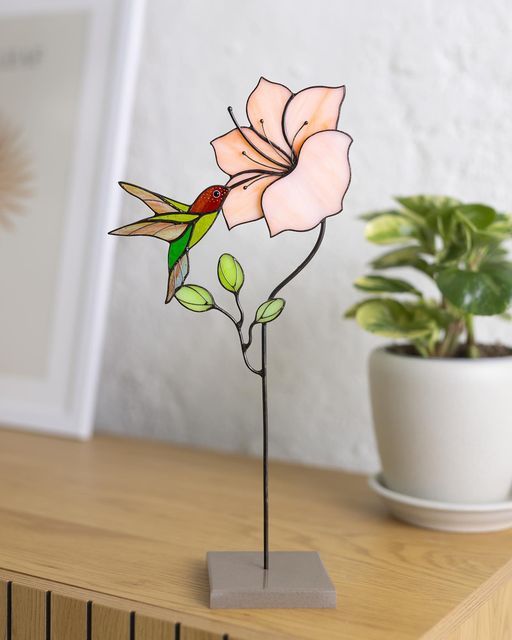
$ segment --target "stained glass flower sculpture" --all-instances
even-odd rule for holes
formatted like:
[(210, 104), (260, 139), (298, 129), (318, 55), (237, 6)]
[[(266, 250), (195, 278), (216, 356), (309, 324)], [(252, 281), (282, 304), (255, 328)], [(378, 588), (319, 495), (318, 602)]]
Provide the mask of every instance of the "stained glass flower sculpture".
[[(230, 106), (228, 110), (236, 128), (212, 141), (218, 166), (230, 177), (226, 185), (209, 186), (189, 205), (129, 183), (119, 183), (127, 192), (143, 201), (152, 211), (153, 215), (112, 231), (114, 235), (155, 237), (168, 242), (166, 303), (175, 298), (186, 309), (196, 312), (218, 311), (231, 321), (237, 333), (244, 362), (248, 369), (261, 379), (263, 419), (263, 552), (209, 552), (208, 557), (210, 576), (210, 602), (213, 607), (295, 607), (335, 607), (335, 591), (316, 552), (269, 552), (268, 413), (267, 386), (267, 326), (282, 314), (286, 302), (277, 294), (307, 266), (319, 249), (325, 234), (326, 219), (342, 211), (344, 197), (350, 183), (349, 149), (352, 138), (337, 128), (345, 87), (313, 86), (294, 94), (284, 85), (261, 78), (247, 102), (248, 127), (239, 125)], [(234, 296), (234, 313), (220, 306), (207, 288), (197, 284), (185, 284), (189, 271), (189, 251), (211, 228), (221, 209), (229, 228), (264, 218), (272, 237), (284, 231), (307, 231), (319, 226), (318, 236), (310, 252), (284, 280), (274, 287), (266, 300), (259, 304), (248, 327), (240, 296), (246, 275), (239, 261), (229, 253), (220, 256), (217, 267), (217, 275), (220, 285)], [(256, 365), (250, 360), (255, 327), (261, 327), (261, 355)], [(260, 559), (263, 576), (257, 570)]]
[(265, 217), (271, 236), (286, 230), (307, 231), (318, 225), (325, 218), (339, 213), (350, 181), (348, 154), (351, 137), (337, 129), (341, 106), (345, 95), (345, 87), (311, 87), (294, 94), (285, 86), (262, 78), (248, 99), (246, 112), (251, 126), (241, 127), (230, 109), (235, 128), (212, 142), (219, 167), (231, 177), (227, 185), (231, 190), (223, 210), (229, 228)]

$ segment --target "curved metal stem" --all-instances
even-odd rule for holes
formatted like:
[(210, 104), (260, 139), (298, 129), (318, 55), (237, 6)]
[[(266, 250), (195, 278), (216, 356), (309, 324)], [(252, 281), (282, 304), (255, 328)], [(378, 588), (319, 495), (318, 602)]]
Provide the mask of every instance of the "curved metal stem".
[(321, 224), (319, 234), (316, 242), (314, 246), (303, 262), (290, 274), (279, 284), (274, 288), (269, 297), (269, 299), (275, 298), (277, 294), (299, 274), (309, 263), (317, 253), (324, 238), (326, 226), (326, 220), (324, 219)]
[[(268, 571), (269, 565), (269, 498), (268, 465), (268, 406), (267, 383), (267, 324), (261, 324), (261, 365), (262, 399), (263, 421), (263, 515), (264, 569)], [(288, 275), (285, 279), (274, 288), (269, 297), (269, 300), (275, 298), (279, 292), (297, 276), (311, 261), (318, 251), (325, 235), (326, 222), (324, 219), (321, 224), (319, 234), (315, 244), (310, 252), (294, 271)], [(252, 324), (248, 334), (250, 339)]]
[(220, 312), (228, 318), (234, 325), (236, 327), (240, 342), (241, 349), (244, 362), (248, 369), (253, 373), (261, 376), (262, 374), (261, 370), (254, 368), (249, 361), (247, 354), (247, 351), (251, 343), (251, 339), (249, 342), (245, 343), (243, 338), (242, 327), (243, 317), (243, 313), (241, 310), (241, 320), (237, 321), (229, 312), (216, 304), (215, 304), (213, 308)]
[[(236, 292), (234, 295), (237, 307), (240, 314), (240, 317), (237, 323), (237, 326), (241, 329), (243, 325), (244, 321), (244, 312), (240, 301), (239, 292)], [(250, 341), (249, 339), (249, 343), (250, 345)]]
[[(245, 364), (251, 372), (261, 377), (262, 391), (263, 444), (263, 524), (264, 570), (268, 570), (269, 566), (269, 490), (268, 459), (268, 405), (267, 382), (267, 324), (261, 324), (261, 369), (255, 369), (248, 360), (247, 352), (252, 343), (253, 337), (253, 329), (258, 323), (254, 320), (249, 327), (247, 340), (245, 343), (242, 329), (244, 321), (244, 312), (237, 292), (234, 297), (240, 316), (238, 320), (226, 310), (215, 304), (213, 308), (225, 315), (236, 327)], [(320, 226), (320, 230), (314, 246), (304, 260), (281, 282), (273, 289), (268, 299), (272, 299), (306, 267), (318, 251), (325, 235), (326, 222), (324, 219)]]

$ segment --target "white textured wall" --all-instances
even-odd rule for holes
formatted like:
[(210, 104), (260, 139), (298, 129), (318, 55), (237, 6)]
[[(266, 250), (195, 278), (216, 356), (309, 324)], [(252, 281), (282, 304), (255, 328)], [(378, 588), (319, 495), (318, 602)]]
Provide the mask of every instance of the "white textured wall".
[[(355, 138), (352, 150), (353, 179), (343, 215), (329, 220), (324, 248), (301, 278), (286, 289), (287, 311), (269, 330), (270, 371), (271, 451), (274, 456), (370, 471), (378, 465), (371, 431), (365, 374), (366, 353), (379, 342), (340, 317), (344, 308), (357, 298), (350, 285), (374, 251), (363, 240), (358, 212), (390, 205), (390, 194), (444, 193), (510, 208), (512, 165), (512, 56), (512, 6), (509, 0), (386, 0), (316, 0), (312, 3), (299, 0), (149, 0), (129, 160), (124, 178), (189, 201), (205, 186), (224, 179), (215, 164), (209, 140), (231, 128), (225, 106), (231, 103), (242, 117), (245, 99), (261, 75), (298, 89), (311, 84), (347, 84), (348, 90), (340, 125)], [(113, 239), (118, 247), (98, 411), (100, 429), (255, 453), (260, 451), (260, 381), (243, 367), (234, 328), (219, 313), (191, 314), (175, 303), (163, 306), (166, 277), (164, 244), (150, 239)], [(240, 258), (248, 276), (243, 298), (250, 312), (279, 279), (296, 265), (315, 240), (316, 234), (285, 234), (269, 241), (264, 224), (254, 223), (229, 233), (220, 219), (205, 240), (193, 250), (190, 281), (207, 285), (216, 291), (215, 266), (219, 254), (227, 250)], [(122, 218), (125, 223), (144, 213), (144, 206), (125, 196)]]

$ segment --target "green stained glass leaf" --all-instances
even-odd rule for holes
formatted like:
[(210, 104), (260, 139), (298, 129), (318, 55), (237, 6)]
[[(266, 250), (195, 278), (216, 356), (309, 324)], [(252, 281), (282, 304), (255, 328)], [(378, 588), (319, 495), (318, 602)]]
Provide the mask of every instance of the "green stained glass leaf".
[(354, 283), (354, 285), (357, 289), (371, 293), (410, 293), (414, 295), (421, 296), (421, 292), (408, 282), (402, 279), (390, 278), (377, 275), (368, 275), (357, 279)]
[(479, 271), (471, 271), (454, 268), (450, 268), (440, 271), (436, 278), (437, 283), (441, 292), (449, 302), (466, 313), (477, 315), (491, 315), (500, 314), (506, 311), (512, 303), (512, 266), (508, 263), (493, 263), (482, 265)]
[(241, 288), (244, 282), (244, 272), (239, 262), (231, 255), (226, 253), (219, 258), (217, 271), (219, 280), (224, 289), (236, 294)]
[(262, 324), (270, 322), (276, 319), (280, 315), (284, 308), (285, 304), (285, 300), (280, 298), (276, 298), (274, 299), (268, 300), (259, 306), (256, 312), (255, 318), (255, 322)]
[(213, 308), (215, 304), (212, 294), (206, 289), (198, 285), (191, 284), (193, 285), (185, 285), (181, 287), (176, 291), (175, 296), (180, 304), (189, 310), (196, 312), (204, 312)]

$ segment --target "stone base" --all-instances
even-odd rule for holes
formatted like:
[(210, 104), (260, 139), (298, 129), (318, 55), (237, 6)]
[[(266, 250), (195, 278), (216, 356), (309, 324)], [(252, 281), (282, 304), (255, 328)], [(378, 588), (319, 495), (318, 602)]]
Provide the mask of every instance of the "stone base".
[(263, 552), (207, 552), (207, 558), (210, 588), (210, 608), (234, 609), (245, 608), (336, 608), (336, 591), (317, 552), (278, 552), (269, 553), (269, 570), (263, 570)]

